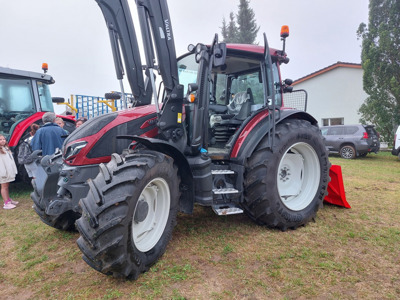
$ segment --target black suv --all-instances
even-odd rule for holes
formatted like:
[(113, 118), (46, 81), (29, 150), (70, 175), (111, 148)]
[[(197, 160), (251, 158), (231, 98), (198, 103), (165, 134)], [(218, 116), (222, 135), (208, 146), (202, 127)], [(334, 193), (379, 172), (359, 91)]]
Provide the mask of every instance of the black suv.
[(329, 152), (339, 153), (342, 158), (348, 159), (352, 159), (358, 156), (364, 157), (371, 152), (377, 153), (380, 148), (379, 135), (375, 130), (373, 125), (362, 125), (359, 124), (355, 125), (345, 125), (325, 126), (320, 128), (325, 140), (325, 144)]

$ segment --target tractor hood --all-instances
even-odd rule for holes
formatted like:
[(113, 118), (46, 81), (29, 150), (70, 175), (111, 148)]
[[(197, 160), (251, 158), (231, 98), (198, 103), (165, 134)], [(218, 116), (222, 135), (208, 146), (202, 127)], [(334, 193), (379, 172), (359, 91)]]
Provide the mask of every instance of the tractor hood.
[(125, 74), (121, 57), (120, 46), (124, 59), (124, 63), (128, 80), (133, 94), (138, 105), (148, 103), (149, 95), (146, 96), (146, 88), (143, 75), (140, 55), (135, 30), (133, 23), (132, 18), (128, 4), (126, 0), (96, 0), (104, 16), (109, 33), (113, 55), (117, 78), (121, 80)]
[(125, 148), (126, 150), (133, 139), (119, 139), (118, 136), (137, 135), (137, 136), (154, 137), (158, 134), (158, 130), (156, 126), (156, 110), (154, 105), (139, 106), (131, 109), (110, 113), (90, 119), (70, 134), (64, 142), (62, 151), (65, 162), (69, 165), (86, 165), (104, 163), (109, 161), (112, 153), (121, 153)]

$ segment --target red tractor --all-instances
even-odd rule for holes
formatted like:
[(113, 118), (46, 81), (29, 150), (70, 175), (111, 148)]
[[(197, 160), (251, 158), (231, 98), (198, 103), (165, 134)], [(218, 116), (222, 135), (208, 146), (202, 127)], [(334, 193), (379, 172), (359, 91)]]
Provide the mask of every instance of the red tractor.
[[(0, 134), (4, 135), (8, 141), (10, 147), (14, 153), (14, 157), (17, 157), (18, 149), (20, 143), (29, 136), (29, 128), (32, 123), (36, 123), (42, 126), (42, 115), (48, 111), (54, 111), (53, 106), (53, 102), (64, 101), (60, 98), (56, 98), (52, 99), (50, 92), (49, 86), (55, 82), (52, 76), (46, 74), (0, 67)], [(65, 122), (65, 129), (71, 132), (74, 128), (74, 116), (58, 116), (63, 118)], [(26, 180), (26, 173), (25, 168), (17, 163), (20, 176)], [(47, 72), (47, 64), (43, 64), (43, 69)]]
[[(280, 65), (289, 61), (284, 50), (269, 49), (266, 37), (264, 47), (253, 45), (231, 45), (218, 42), (217, 35), (209, 45), (199, 44), (189, 47), (187, 54), (176, 59), (173, 33), (166, 0), (136, 0), (146, 59), (146, 66), (142, 66), (135, 32), (127, 0), (96, 0), (104, 15), (110, 35), (117, 75), (121, 80), (124, 66), (136, 103), (135, 108), (93, 118), (80, 127), (67, 138), (61, 152), (42, 159), (40, 173), (33, 182), (35, 189), (32, 195), (36, 211), (44, 222), (56, 228), (65, 229), (77, 228), (81, 235), (77, 242), (85, 260), (91, 267), (105, 274), (134, 278), (145, 271), (162, 256), (171, 237), (178, 212), (192, 213), (195, 204), (211, 207), (218, 215), (245, 213), (258, 224), (283, 230), (294, 229), (305, 224), (314, 218), (327, 193), (330, 165), (322, 137), (315, 119), (305, 111), (284, 107), (285, 90), (290, 92), (290, 80), (281, 81)], [(154, 70), (161, 76), (162, 83), (157, 93)], [(281, 34), (284, 42), (288, 35), (286, 31)]]

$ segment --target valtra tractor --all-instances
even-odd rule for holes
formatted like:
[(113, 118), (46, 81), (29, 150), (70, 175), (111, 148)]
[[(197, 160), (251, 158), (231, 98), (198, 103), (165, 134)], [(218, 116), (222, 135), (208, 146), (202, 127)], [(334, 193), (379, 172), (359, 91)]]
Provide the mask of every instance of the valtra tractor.
[[(54, 112), (53, 102), (63, 102), (63, 98), (52, 98), (49, 86), (55, 82), (52, 76), (46, 74), (48, 67), (46, 63), (41, 66), (45, 73), (40, 73), (0, 67), (0, 134), (4, 135), (7, 139), (10, 147), (14, 154), (14, 157), (17, 157), (19, 145), (29, 136), (30, 124), (35, 123), (42, 126), (42, 117), (45, 112), (49, 111)], [(65, 122), (65, 129), (71, 131), (75, 128), (73, 116), (57, 116), (63, 118)], [(17, 159), (16, 161), (20, 178), (24, 180), (28, 180), (27, 174), (23, 165), (19, 165)]]
[[(51, 226), (62, 229), (70, 229), (75, 223), (80, 235), (77, 242), (86, 263), (100, 272), (134, 279), (158, 260), (165, 251), (175, 225), (178, 212), (192, 213), (195, 204), (211, 207), (218, 215), (245, 213), (258, 224), (283, 230), (294, 229), (307, 223), (315, 217), (326, 196), (329, 180), (330, 163), (316, 120), (306, 112), (284, 107), (284, 91), (290, 91), (290, 80), (282, 81), (280, 77), (280, 65), (289, 61), (284, 50), (270, 49), (264, 34), (264, 46), (219, 43), (216, 35), (209, 45), (200, 44), (189, 46), (187, 54), (176, 58), (173, 32), (166, 0), (136, 0), (147, 65), (142, 66), (135, 30), (127, 0), (96, 0), (104, 15), (110, 36), (117, 76), (120, 80), (124, 73), (122, 61), (123, 56), (127, 75), (136, 103), (136, 108), (105, 115), (89, 120), (67, 138), (60, 153), (42, 159), (32, 195), (36, 210), (43, 221)], [(163, 83), (156, 88), (154, 71), (158, 71)], [(339, 178), (330, 190), (338, 191)], [(284, 31), (281, 34), (284, 44), (289, 31)]]

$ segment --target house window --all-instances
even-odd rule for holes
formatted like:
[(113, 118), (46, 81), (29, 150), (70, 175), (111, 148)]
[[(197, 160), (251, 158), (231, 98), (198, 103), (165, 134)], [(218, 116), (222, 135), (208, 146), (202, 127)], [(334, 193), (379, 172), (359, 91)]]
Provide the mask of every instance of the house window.
[(323, 118), (322, 121), (323, 126), (340, 125), (344, 125), (344, 118)]

